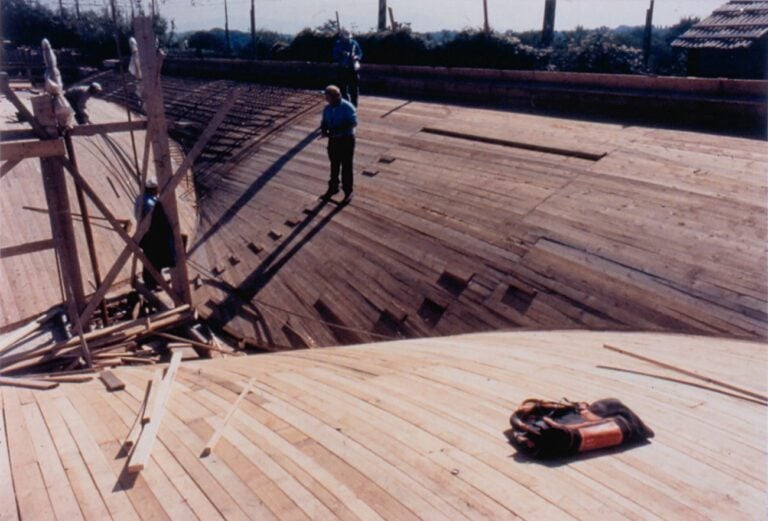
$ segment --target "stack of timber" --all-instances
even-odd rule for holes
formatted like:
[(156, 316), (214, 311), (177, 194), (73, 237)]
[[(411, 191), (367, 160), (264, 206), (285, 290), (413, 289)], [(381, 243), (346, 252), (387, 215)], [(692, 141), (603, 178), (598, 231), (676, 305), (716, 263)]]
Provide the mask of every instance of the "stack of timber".
[(151, 313), (133, 320), (120, 320), (107, 327), (92, 330), (81, 335), (77, 334), (68, 339), (56, 340), (62, 334), (50, 328), (42, 338), (31, 344), (24, 341), (28, 335), (35, 335), (35, 328), (44, 324), (38, 321), (31, 323), (28, 334), (22, 335), (12, 333), (0, 338), (4, 342), (0, 347), (0, 375), (21, 375), (38, 374), (46, 377), (85, 373), (125, 365), (154, 365), (167, 357), (168, 351), (182, 351), (194, 358), (195, 349), (219, 353), (231, 353), (232, 349), (224, 348), (213, 340), (204, 342), (197, 336), (189, 335), (189, 327), (197, 322), (195, 314), (187, 304), (173, 309)]
[[(147, 383), (155, 377), (158, 367), (123, 367), (113, 371), (125, 384), (125, 390), (111, 394), (97, 380), (43, 391), (0, 387), (0, 434), (0, 519), (91, 519), (312, 520), (316, 519), (426, 521), (548, 519), (589, 521), (594, 519), (643, 520), (765, 519), (766, 513), (766, 406), (710, 383), (602, 347), (607, 344), (765, 396), (768, 359), (761, 343), (680, 335), (594, 332), (518, 332), (479, 334), (186, 362), (177, 370), (146, 466), (133, 474), (124, 443), (144, 405)], [(521, 456), (505, 439), (510, 413), (527, 397), (559, 399), (592, 401), (618, 397), (657, 433), (647, 444), (543, 463)], [(224, 422), (250, 379), (254, 390), (240, 402), (209, 456), (201, 457), (207, 443)]]
[(513, 328), (671, 331), (744, 338), (768, 337), (768, 176), (768, 155), (764, 141), (731, 136), (595, 122), (363, 96), (360, 103), (355, 162), (355, 199), (347, 206), (317, 200), (329, 182), (326, 143), (317, 135), (320, 108), (274, 132), (239, 161), (200, 201), (200, 229), (190, 248), (191, 269), (198, 273), (194, 296), (201, 313), (247, 344), (270, 349), (312, 347)]

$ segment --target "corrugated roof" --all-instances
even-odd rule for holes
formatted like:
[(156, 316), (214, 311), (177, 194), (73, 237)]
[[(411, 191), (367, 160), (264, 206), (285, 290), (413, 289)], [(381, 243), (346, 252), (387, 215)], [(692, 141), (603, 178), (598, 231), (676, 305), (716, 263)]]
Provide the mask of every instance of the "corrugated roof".
[(768, 1), (762, 0), (732, 0), (714, 11), (710, 16), (694, 26), (679, 37), (672, 43), (672, 47), (687, 48), (710, 48), (727, 50), (732, 49), (748, 48), (758, 40), (768, 33)]

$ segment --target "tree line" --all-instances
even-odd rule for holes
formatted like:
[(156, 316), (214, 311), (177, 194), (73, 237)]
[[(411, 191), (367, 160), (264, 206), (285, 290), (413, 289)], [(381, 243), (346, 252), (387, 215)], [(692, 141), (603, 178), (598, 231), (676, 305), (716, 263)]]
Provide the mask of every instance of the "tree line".
[[(649, 64), (647, 69), (642, 52), (644, 26), (556, 31), (552, 45), (542, 46), (540, 31), (514, 32), (487, 32), (475, 29), (419, 33), (404, 25), (393, 31), (374, 31), (354, 35), (365, 52), (364, 63), (483, 68), (631, 74), (686, 75), (685, 51), (670, 47), (674, 39), (699, 21), (695, 18), (686, 18), (671, 27), (654, 27)], [(120, 44), (124, 56), (127, 52), (127, 36), (131, 34), (130, 17), (123, 13), (111, 14), (106, 7), (100, 11), (85, 11), (78, 16), (67, 10), (56, 12), (45, 6), (23, 0), (3, 0), (1, 10), (3, 36), (18, 45), (37, 46), (45, 36), (58, 48), (70, 48), (79, 52), (86, 63), (96, 65), (106, 58), (116, 58), (116, 39)], [(174, 35), (173, 26), (161, 17), (156, 17), (156, 32), (163, 45), (173, 52), (204, 57), (227, 56), (248, 59), (289, 60), (329, 62), (336, 37), (335, 21), (329, 21), (316, 28), (307, 28), (292, 36), (264, 30), (257, 31), (254, 40), (250, 32), (216, 29)]]

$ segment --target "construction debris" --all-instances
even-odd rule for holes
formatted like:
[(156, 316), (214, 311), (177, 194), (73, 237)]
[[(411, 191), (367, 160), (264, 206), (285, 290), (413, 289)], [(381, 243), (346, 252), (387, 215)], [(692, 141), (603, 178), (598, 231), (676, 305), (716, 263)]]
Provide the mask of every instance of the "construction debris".
[(104, 370), (99, 376), (99, 377), (104, 383), (108, 391), (113, 392), (119, 390), (125, 389), (125, 383), (116, 376), (115, 374), (108, 370)]

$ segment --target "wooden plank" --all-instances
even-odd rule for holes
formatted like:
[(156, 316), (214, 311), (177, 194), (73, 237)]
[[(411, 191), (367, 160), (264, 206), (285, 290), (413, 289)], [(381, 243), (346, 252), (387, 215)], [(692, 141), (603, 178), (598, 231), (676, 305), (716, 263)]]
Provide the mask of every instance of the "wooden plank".
[(62, 383), (82, 383), (90, 381), (94, 378), (92, 375), (62, 375), (52, 374), (41, 377), (40, 380), (46, 381), (50, 381)]
[(58, 139), (52, 140), (44, 140), (13, 142), (0, 142), (0, 157), (3, 161), (16, 162), (26, 159), (35, 158), (47, 158), (64, 156), (66, 152), (63, 141), (64, 140)]
[(140, 420), (141, 425), (148, 423), (151, 419), (151, 415), (155, 410), (158, 393), (159, 393), (163, 375), (163, 371), (159, 369), (153, 372), (152, 378), (149, 384), (145, 398), (146, 403), (143, 410)]
[(50, 433), (44, 422), (43, 417), (35, 402), (22, 406), (31, 441), (35, 449), (36, 458), (47, 489), (48, 496), (57, 519), (64, 520), (80, 520), (84, 519), (58, 454)]
[(120, 380), (112, 371), (106, 370), (100, 373), (99, 377), (102, 381), (109, 392), (112, 392), (124, 389), (126, 384)]
[(147, 129), (147, 120), (137, 120), (129, 122), (128, 121), (97, 124), (79, 125), (70, 130), (70, 135), (75, 136), (90, 136), (103, 134), (136, 131)]
[(182, 358), (182, 354), (176, 350), (173, 354), (165, 376), (160, 385), (150, 420), (145, 426), (137, 442), (128, 464), (128, 471), (132, 473), (139, 472), (148, 466), (151, 451), (164, 415), (174, 379)]
[(24, 326), (16, 329), (0, 338), (0, 355), (2, 355), (9, 350), (9, 348), (35, 331), (40, 328), (41, 325), (52, 318), (62, 310), (58, 307), (57, 307), (50, 310)]
[[(4, 415), (0, 415), (0, 520), (5, 521), (19, 521), (18, 505), (14, 489), (14, 485), (10, 460), (10, 452), (8, 444), (7, 431), (7, 424)], [(0, 389), (0, 410), (5, 410), (3, 394), (2, 389)]]
[(8, 83), (7, 73), (3, 72), (0, 75), (0, 89), (17, 110), (23, 115), (25, 121), (31, 125), (38, 138), (46, 139), (49, 136), (46, 130), (40, 123), (27, 107), (18, 97)]
[(53, 239), (44, 239), (42, 240), (29, 242), (15, 246), (11, 246), (0, 248), (0, 258), (6, 258), (19, 255), (27, 255), (31, 253), (36, 253), (41, 251), (53, 249), (54, 247), (54, 243)]
[(108, 459), (112, 469), (118, 476), (118, 483), (125, 490), (130, 501), (141, 519), (154, 519), (170, 521), (174, 519), (189, 519), (195, 517), (188, 505), (184, 504), (182, 497), (172, 484), (170, 479), (171, 469), (164, 473), (160, 465), (139, 476), (129, 475), (124, 468), (125, 460), (113, 456), (121, 453), (120, 441), (125, 435), (126, 426), (124, 418), (119, 417), (104, 403), (104, 399), (114, 399), (112, 395), (104, 393), (87, 393), (81, 388), (67, 387), (64, 391), (70, 401), (80, 414), (84, 421), (88, 423), (91, 432), (101, 451)]
[(8, 142), (9, 141), (26, 140), (30, 140), (34, 139), (38, 137), (37, 133), (33, 130), (29, 129), (5, 129), (0, 131), (0, 141)]
[(16, 503), (23, 519), (48, 520), (56, 519), (36, 457), (34, 445), (19, 401), (19, 397), (15, 389), (3, 389), (3, 407), (6, 430), (6, 438), (8, 445), (14, 487), (16, 491)]
[(422, 132), (479, 142), (519, 148), (560, 155), (576, 157), (593, 161), (597, 161), (606, 155), (606, 152), (594, 153), (579, 149), (559, 147), (543, 145), (539, 143), (514, 140), (504, 139), (437, 128), (431, 127), (424, 127)]
[(45, 382), (38, 380), (24, 378), (10, 377), (4, 377), (0, 376), (0, 386), (6, 386), (19, 387), (31, 389), (46, 390), (58, 387), (59, 383), (57, 382)]
[[(229, 519), (243, 521), (263, 512), (270, 513), (259, 499), (247, 485), (241, 481), (238, 477), (215, 453), (208, 458), (198, 458), (205, 439), (197, 436), (181, 419), (181, 407), (175, 407), (168, 412), (166, 422), (168, 428), (162, 430), (159, 436), (166, 446), (174, 449), (174, 456), (184, 463), (185, 468), (189, 471), (196, 483), (209, 493), (209, 497), (215, 498), (216, 503)], [(136, 385), (128, 386), (128, 391), (133, 393), (134, 400), (140, 399)], [(180, 394), (181, 404), (187, 402), (186, 395)], [(125, 399), (125, 392), (119, 396)]]
[(10, 171), (17, 165), (21, 162), (21, 158), (17, 160), (5, 160), (0, 167), (0, 178), (4, 177)]
[[(236, 519), (241, 520), (246, 518), (235, 509), (230, 509), (221, 502), (221, 488), (210, 481), (198, 480), (201, 473), (206, 473), (200, 462), (185, 449), (182, 443), (176, 439), (170, 441), (169, 429), (164, 429), (159, 438), (162, 443), (158, 443), (155, 449), (158, 465), (155, 472), (163, 472), (186, 502), (197, 519), (206, 520)], [(86, 394), (86, 398), (100, 411), (100, 416), (107, 419), (114, 418), (122, 419), (121, 425), (125, 425), (125, 418), (138, 417), (141, 413), (141, 404), (134, 399), (131, 393), (138, 390), (129, 382), (127, 393), (122, 393), (119, 400), (107, 399), (107, 395)], [(157, 495), (158, 491), (150, 484), (153, 494)], [(165, 502), (164, 498), (160, 497), (161, 504)], [(134, 409), (138, 406), (139, 410)]]
[(49, 393), (41, 393), (36, 396), (37, 403), (41, 410), (47, 427), (56, 448), (58, 456), (65, 470), (74, 495), (85, 518), (89, 521), (98, 521), (112, 518), (102, 497), (99, 493), (95, 493), (96, 487), (89, 469), (80, 452), (70, 432), (55, 406)]
[[(65, 422), (90, 473), (94, 484), (107, 507), (112, 518), (116, 520), (133, 520), (140, 519), (136, 509), (132, 504), (126, 490), (122, 487), (114, 487), (120, 476), (120, 471), (110, 466), (114, 456), (107, 457), (101, 449), (91, 430), (97, 427), (87, 423), (68, 398), (61, 396), (50, 401), (50, 406), (55, 407)], [(43, 409), (46, 417), (50, 414)], [(93, 485), (89, 493), (93, 494)]]
[(207, 457), (212, 452), (222, 435), (227, 425), (234, 415), (240, 404), (251, 390), (255, 381), (251, 378), (247, 383), (243, 390), (232, 405), (222, 422), (215, 430), (215, 431), (206, 444), (202, 453), (202, 457)]
[(652, 364), (663, 368), (672, 370), (681, 374), (698, 379), (711, 384), (717, 385), (736, 392), (767, 402), (768, 396), (725, 382), (702, 375), (692, 371), (663, 362), (619, 348), (606, 344), (602, 345), (606, 349), (626, 355)]

